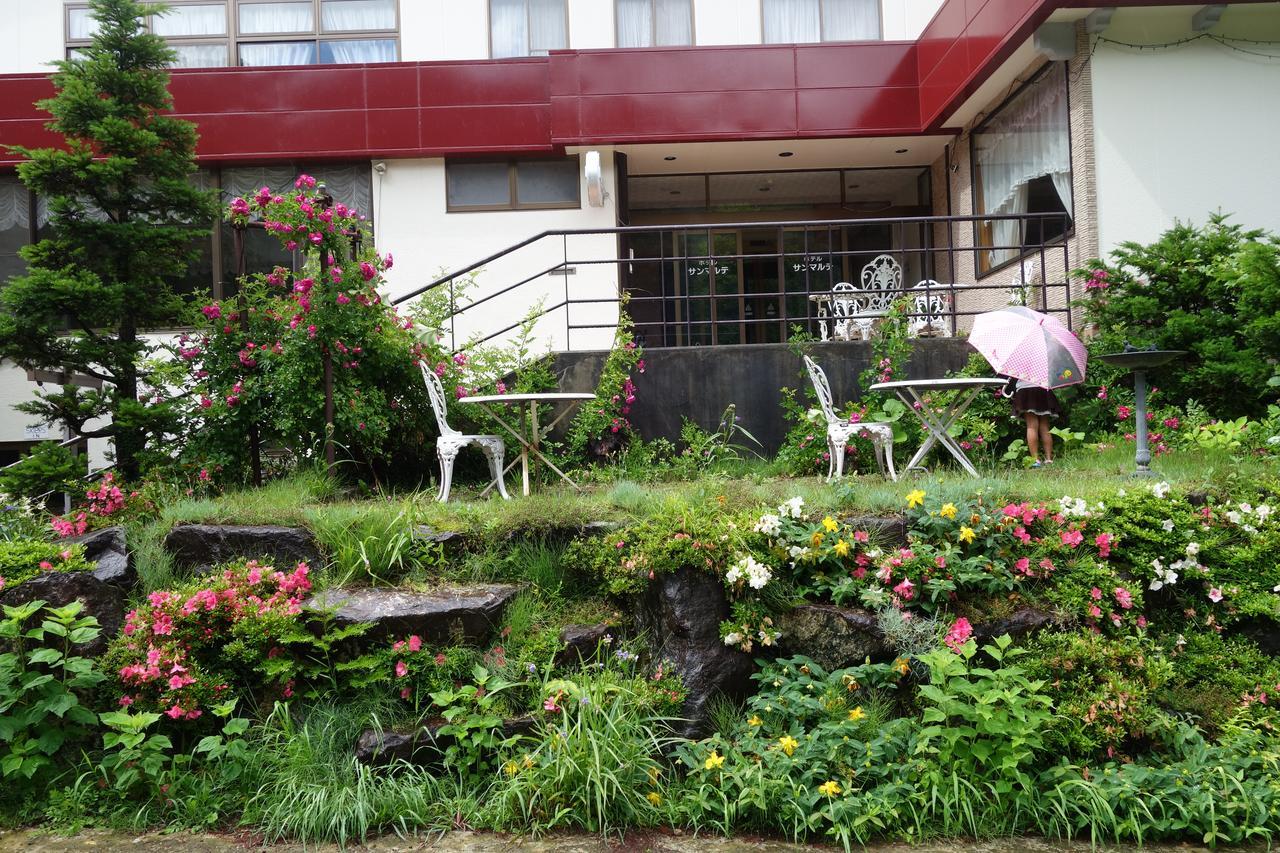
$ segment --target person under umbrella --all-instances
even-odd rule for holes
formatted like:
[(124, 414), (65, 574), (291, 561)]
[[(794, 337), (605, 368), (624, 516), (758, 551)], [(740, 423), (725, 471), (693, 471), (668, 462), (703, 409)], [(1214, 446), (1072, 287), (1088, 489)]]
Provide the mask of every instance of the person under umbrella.
[(1053, 389), (1084, 382), (1087, 354), (1083, 344), (1057, 319), (1022, 306), (1014, 306), (977, 315), (968, 342), (983, 355), (997, 372), (1011, 377), (1004, 396), (1012, 396), (1013, 417), (1025, 421), (1027, 446), (1035, 467), (1052, 463), (1053, 453), (1051, 422), (1059, 417), (1062, 411)]

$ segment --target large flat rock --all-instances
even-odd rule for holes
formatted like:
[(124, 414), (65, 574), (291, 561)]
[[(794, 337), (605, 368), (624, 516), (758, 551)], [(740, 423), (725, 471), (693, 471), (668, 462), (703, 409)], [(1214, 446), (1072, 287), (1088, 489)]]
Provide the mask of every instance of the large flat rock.
[(120, 526), (113, 526), (77, 536), (68, 537), (60, 541), (66, 544), (78, 544), (83, 547), (86, 559), (97, 564), (92, 573), (94, 577), (101, 581), (118, 587), (127, 592), (135, 586), (138, 579), (132, 557), (127, 548), (124, 529)]
[(323, 559), (310, 530), (298, 527), (190, 524), (175, 527), (165, 537), (164, 546), (180, 567), (202, 571), (220, 564), (239, 559), (260, 559), (282, 569), (290, 569), (300, 561), (316, 566)]
[(779, 617), (779, 629), (783, 632), (778, 644), (785, 653), (805, 655), (829, 671), (863, 663), (866, 658), (881, 659), (893, 653), (886, 645), (875, 615), (863, 609), (820, 604), (804, 604)]
[(380, 588), (328, 589), (308, 598), (303, 604), (304, 609), (315, 611), (330, 611), (338, 625), (369, 623), (374, 625), (367, 638), (399, 638), (416, 634), (429, 642), (441, 644), (476, 643), (486, 639), (498, 626), (507, 606), (520, 590), (520, 586), (505, 584), (485, 584), (472, 586), (446, 587), (427, 592)]

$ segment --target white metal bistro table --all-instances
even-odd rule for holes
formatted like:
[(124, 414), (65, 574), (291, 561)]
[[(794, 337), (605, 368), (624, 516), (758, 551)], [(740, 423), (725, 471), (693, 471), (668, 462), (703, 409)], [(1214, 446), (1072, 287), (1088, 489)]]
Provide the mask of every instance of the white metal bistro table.
[[(517, 440), (521, 448), (518, 459), (511, 462), (502, 473), (506, 473), (519, 461), (522, 467), (522, 493), (526, 496), (530, 495), (529, 459), (531, 453), (572, 487), (580, 488), (539, 450), (541, 441), (559, 421), (575, 408), (571, 405), (566, 406), (562, 412), (543, 427), (539, 422), (539, 404), (572, 403), (596, 399), (596, 395), (590, 393), (570, 392), (538, 392), (494, 395), (466, 396), (458, 399), (459, 403), (480, 405)], [(513, 427), (496, 410), (498, 404), (527, 406), (529, 414), (529, 436), (525, 437), (523, 430)], [(482, 492), (482, 496), (494, 485), (490, 485)]]
[[(1008, 380), (991, 377), (985, 377), (919, 380), (907, 380), (877, 383), (869, 386), (870, 391), (892, 391), (922, 422), (929, 434), (908, 464), (907, 469), (917, 468), (934, 444), (942, 444), (970, 475), (977, 477), (978, 473), (955, 440), (948, 434), (948, 430), (963, 414), (982, 390), (1004, 386)], [(920, 395), (934, 391), (961, 391), (937, 413), (931, 413)]]

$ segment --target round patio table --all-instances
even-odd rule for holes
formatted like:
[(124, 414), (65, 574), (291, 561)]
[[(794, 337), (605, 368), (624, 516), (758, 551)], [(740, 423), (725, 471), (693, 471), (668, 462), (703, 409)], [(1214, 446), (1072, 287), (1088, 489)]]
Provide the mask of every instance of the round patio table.
[[(991, 377), (955, 378), (919, 380), (906, 380), (878, 383), (869, 386), (870, 391), (892, 391), (918, 418), (928, 431), (928, 435), (907, 466), (908, 470), (920, 467), (919, 463), (935, 444), (942, 444), (970, 475), (977, 477), (978, 473), (955, 440), (948, 434), (948, 430), (963, 414), (982, 390), (1006, 385), (1007, 380)], [(961, 391), (938, 414), (930, 413), (924, 403), (921, 395), (932, 391)]]
[[(570, 405), (543, 427), (539, 423), (539, 403), (553, 404), (559, 402), (577, 403), (596, 399), (596, 394), (576, 392), (532, 392), (492, 395), (466, 396), (458, 399), (459, 403), (480, 405), (517, 440), (521, 448), (519, 456), (505, 467), (503, 475), (519, 462), (522, 467), (522, 493), (526, 496), (530, 495), (529, 456), (533, 455), (571, 486), (580, 491), (578, 486), (539, 450), (541, 440), (575, 407)], [(495, 409), (501, 404), (528, 408), (528, 419), (521, 418), (519, 422), (522, 428), (518, 429), (509, 424)], [(523, 426), (529, 424), (529, 435), (525, 436)], [(494, 485), (490, 484), (480, 495), (486, 494)]]

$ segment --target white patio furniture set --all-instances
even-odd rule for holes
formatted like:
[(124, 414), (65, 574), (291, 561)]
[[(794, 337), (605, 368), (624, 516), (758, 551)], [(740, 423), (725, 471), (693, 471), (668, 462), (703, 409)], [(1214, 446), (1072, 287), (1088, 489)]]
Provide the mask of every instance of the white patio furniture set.
[[(813, 294), (809, 298), (817, 304), (821, 340), (869, 340), (876, 322), (886, 316), (893, 302), (902, 292), (902, 267), (891, 255), (880, 254), (862, 268), (859, 285), (843, 282), (836, 283), (830, 292)], [(950, 287), (928, 278), (911, 287), (912, 313), (908, 323), (908, 333), (914, 336), (951, 337), (950, 316), (953, 304)]]

